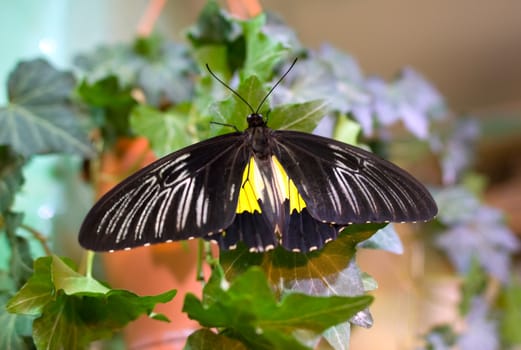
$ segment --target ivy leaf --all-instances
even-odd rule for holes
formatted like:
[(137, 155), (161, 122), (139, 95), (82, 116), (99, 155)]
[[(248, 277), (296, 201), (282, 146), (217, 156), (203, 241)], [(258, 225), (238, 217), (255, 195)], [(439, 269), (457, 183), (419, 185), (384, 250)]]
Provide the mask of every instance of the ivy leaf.
[(91, 52), (80, 55), (75, 58), (75, 64), (87, 73), (87, 78), (90, 84), (105, 79), (110, 76), (116, 76), (122, 86), (130, 88), (139, 88), (144, 94), (147, 103), (161, 108), (187, 100), (192, 96), (194, 82), (192, 78), (196, 71), (196, 67), (185, 46), (177, 43), (167, 41), (158, 36), (154, 35), (147, 39), (137, 38), (133, 44), (127, 44), (108, 46), (102, 46)]
[(333, 138), (348, 144), (359, 146), (358, 141), (358, 137), (360, 133), (361, 129), (360, 124), (350, 119), (345, 115), (341, 115), (337, 118), (336, 123), (334, 130)]
[(240, 27), (220, 8), (218, 3), (214, 0), (212, 0), (207, 2), (200, 14), (195, 25), (189, 28), (187, 35), (189, 39), (194, 47), (220, 45), (229, 43), (235, 40), (240, 34)]
[[(242, 244), (234, 251), (221, 252), (220, 260), (227, 277), (232, 279), (243, 272), (251, 266), (259, 266), (264, 270), (268, 277), (270, 285), (276, 290), (278, 295), (297, 292), (315, 296), (359, 296), (364, 294), (366, 290), (364, 279), (367, 279), (358, 268), (354, 259), (357, 244), (368, 239), (384, 225), (380, 224), (366, 224), (364, 225), (352, 225), (345, 229), (337, 239), (327, 244), (323, 249), (307, 254), (288, 252), (279, 247), (272, 251), (262, 254), (250, 253)], [(363, 327), (370, 327), (372, 323), (372, 316), (365, 308), (349, 319), (350, 322)], [(333, 329), (325, 335), (327, 341), (330, 336), (333, 342), (336, 336), (341, 335), (346, 343), (349, 339), (349, 334), (342, 331), (348, 325), (340, 324), (337, 330)]]
[(0, 146), (0, 213), (7, 211), (13, 203), (15, 195), (20, 189), (24, 182), (22, 171), (23, 159), (12, 151), (10, 147), (6, 146)]
[(142, 64), (140, 68), (137, 72), (136, 81), (137, 85), (142, 89), (145, 95), (147, 104), (163, 108), (162, 107), (187, 101), (192, 98), (194, 91), (194, 83), (192, 77), (196, 71), (195, 63), (191, 57), (187, 48), (183, 45), (172, 42), (168, 42), (157, 35), (153, 35), (148, 38), (138, 38), (134, 45), (134, 49), (152, 46), (152, 50), (155, 50), (154, 55), (147, 51), (143, 52), (138, 51), (137, 53), (141, 54)]
[(118, 77), (111, 75), (90, 84), (87, 80), (82, 81), (78, 89), (78, 93), (82, 98), (84, 102), (91, 106), (92, 110), (91, 113), (94, 117), (97, 126), (101, 129), (104, 140), (110, 143), (115, 141), (118, 137), (131, 136), (131, 130), (129, 124), (129, 114), (133, 107), (137, 104), (131, 95), (131, 87), (121, 87)]
[(63, 348), (83, 348), (92, 341), (110, 336), (131, 321), (144, 314), (159, 320), (168, 320), (162, 315), (154, 314), (153, 310), (156, 304), (170, 301), (176, 295), (174, 290), (159, 295), (141, 297), (124, 290), (113, 290), (91, 278), (83, 276), (75, 271), (73, 263), (69, 260), (65, 260), (52, 256), (37, 259), (34, 263), (34, 273), (25, 285), (8, 302), (6, 306), (8, 312), (38, 316), (33, 325), (33, 334), (35, 343), (38, 348), (58, 349)]
[(473, 300), (477, 295), (481, 295), (484, 293), (487, 286), (487, 281), (488, 277), (485, 271), (480, 265), (479, 260), (475, 257), (471, 260), (471, 265), (469, 270), (464, 277), (462, 282), (461, 291), (461, 300), (459, 304), (459, 310), (461, 315), (467, 315), (471, 308)]
[(269, 36), (261, 31), (266, 22), (266, 16), (262, 14), (250, 20), (241, 22), (244, 34), (246, 46), (246, 58), (242, 73), (243, 78), (256, 74), (262, 82), (268, 81), (273, 74), (275, 65), (279, 62), (286, 50), (282, 43)]
[(22, 224), (23, 214), (11, 212), (5, 212), (3, 217), (6, 235), (9, 242), (10, 252), (9, 266), (10, 270), (10, 274), (17, 288), (21, 287), (25, 283), (32, 273), (31, 262), (32, 264), (32, 258), (30, 250), (29, 243), (26, 238), (17, 235), (17, 229)]
[(288, 104), (276, 106), (270, 114), (269, 112), (269, 127), (273, 129), (278, 129), (295, 130), (311, 132), (317, 125), (320, 120), (327, 114), (329, 110), (325, 101), (321, 100), (315, 100), (307, 102), (294, 104)]
[[(288, 129), (306, 131), (312, 131), (316, 126), (319, 120), (324, 117), (328, 110), (326, 102), (319, 100), (302, 103), (281, 105), (276, 107), (271, 111), (266, 112), (264, 116), (268, 118), (268, 127), (275, 129)], [(247, 126), (247, 116), (252, 113), (249, 106), (235, 96), (231, 96), (227, 99), (214, 104), (210, 109), (210, 113), (213, 117), (214, 121), (236, 126), (239, 130), (244, 130)], [(259, 103), (263, 100), (267, 92), (260, 80), (255, 75), (248, 78), (241, 83), (237, 91), (239, 95), (251, 105), (253, 109), (257, 108)], [(224, 126), (219, 132), (230, 132), (230, 127)]]
[[(235, 96), (231, 96), (228, 98), (214, 104), (210, 107), (210, 113), (214, 118), (211, 120), (218, 122), (235, 126), (239, 130), (244, 130), (247, 126), (247, 116), (252, 113), (249, 106)], [(242, 82), (237, 89), (237, 93), (255, 109), (266, 95), (267, 91), (263, 86), (260, 80), (254, 74)], [(227, 133), (231, 131), (229, 126), (223, 126), (218, 133)]]
[(92, 149), (78, 117), (69, 99), (76, 83), (73, 76), (70, 72), (58, 71), (47, 62), (41, 59), (21, 62), (9, 76), (8, 83), (9, 103), (6, 107), (0, 108), (0, 144), (5, 144), (11, 146), (13, 150), (25, 156), (53, 152), (78, 154), (85, 157), (93, 155)]
[(362, 242), (357, 246), (360, 248), (385, 250), (386, 251), (397, 254), (403, 254), (403, 246), (399, 236), (396, 232), (393, 224), (389, 224), (379, 230), (372, 236), (367, 240)]
[(244, 37), (241, 32), (241, 27), (238, 22), (221, 9), (216, 1), (212, 0), (207, 2), (197, 20), (196, 24), (189, 28), (187, 36), (193, 46), (196, 50), (195, 54), (199, 59), (202, 64), (209, 64), (213, 70), (227, 76), (242, 66), (245, 58), (245, 48)]
[(9, 312), (28, 315), (37, 316), (40, 314), (44, 306), (53, 300), (53, 294), (54, 288), (51, 277), (51, 263), (52, 261), (50, 257), (36, 259), (33, 264), (33, 275), (29, 278), (27, 282), (7, 303), (6, 308)]
[(186, 146), (196, 141), (196, 137), (190, 135), (187, 119), (190, 105), (186, 104), (182, 104), (163, 112), (149, 106), (140, 105), (133, 109), (130, 118), (130, 123), (133, 130), (138, 134), (146, 137), (149, 141), (153, 149), (157, 156), (163, 156), (176, 150)]
[(519, 324), (521, 324), (521, 284), (518, 277), (513, 279), (510, 285), (503, 289), (501, 297), (502, 303), (502, 311), (505, 315), (501, 320), (501, 334), (506, 343), (512, 345), (521, 345), (521, 334), (519, 331)]
[(253, 267), (234, 279), (230, 284), (226, 281), (220, 269), (215, 269), (209, 282), (203, 292), (203, 300), (198, 300), (192, 293), (186, 296), (183, 310), (188, 313), (189, 317), (196, 320), (205, 327), (223, 327), (229, 330), (227, 334), (239, 339), (251, 347), (278, 349), (307, 349), (292, 335), (300, 330), (306, 330), (316, 336), (331, 326), (344, 322), (357, 312), (369, 305), (373, 298), (369, 296), (349, 297), (332, 296), (328, 297), (321, 297), (311, 296), (299, 293), (285, 294), (278, 303), (267, 282), (264, 274), (260, 268)]
[(204, 328), (196, 331), (189, 336), (185, 345), (184, 350), (247, 350), (247, 347), (241, 342), (232, 338), (226, 336), (222, 334), (217, 334), (213, 332), (208, 329)]
[(8, 313), (4, 307), (7, 296), (5, 295), (0, 295), (0, 319), (0, 323), (2, 326), (2, 330), (0, 333), (0, 349), (28, 349), (32, 348), (28, 344), (31, 334), (31, 328), (32, 318), (24, 315), (19, 315)]

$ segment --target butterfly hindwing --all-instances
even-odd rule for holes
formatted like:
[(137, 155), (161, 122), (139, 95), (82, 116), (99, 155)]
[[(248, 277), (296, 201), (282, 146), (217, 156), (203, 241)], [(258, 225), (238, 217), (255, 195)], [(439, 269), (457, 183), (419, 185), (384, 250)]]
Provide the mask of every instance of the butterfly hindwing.
[(307, 209), (312, 217), (320, 221), (343, 225), (354, 223), (377, 222), (408, 222), (429, 220), (436, 215), (437, 207), (431, 196), (424, 186), (403, 170), (367, 151), (330, 139), (311, 134), (292, 131), (274, 131), (272, 135), (274, 141), (273, 152), (295, 184), (307, 205)]
[(90, 211), (82, 225), (79, 238), (81, 244), (88, 249), (102, 251), (115, 250), (150, 244), (205, 236), (222, 230), (231, 224), (235, 216), (238, 194), (241, 185), (242, 175), (249, 158), (243, 133), (232, 133), (207, 140), (188, 147), (159, 159), (122, 182), (100, 199)]

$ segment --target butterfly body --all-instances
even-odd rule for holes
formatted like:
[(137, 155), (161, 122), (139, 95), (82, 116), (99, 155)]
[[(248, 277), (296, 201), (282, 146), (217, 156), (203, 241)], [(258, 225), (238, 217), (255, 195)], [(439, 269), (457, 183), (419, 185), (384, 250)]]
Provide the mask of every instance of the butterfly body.
[(253, 113), (247, 117), (248, 128), (242, 132), (236, 132), (211, 138), (168, 155), (151, 164), (122, 182), (100, 199), (88, 214), (80, 230), (79, 242), (88, 249), (106, 251), (199, 237), (216, 241), (225, 249), (234, 248), (241, 240), (253, 251), (267, 251), (281, 244), (286, 250), (306, 252), (319, 249), (336, 237), (341, 228), (353, 223), (425, 221), (433, 217), (438, 209), (426, 188), (402, 169), (364, 150), (330, 139), (302, 132), (270, 129), (261, 114)]

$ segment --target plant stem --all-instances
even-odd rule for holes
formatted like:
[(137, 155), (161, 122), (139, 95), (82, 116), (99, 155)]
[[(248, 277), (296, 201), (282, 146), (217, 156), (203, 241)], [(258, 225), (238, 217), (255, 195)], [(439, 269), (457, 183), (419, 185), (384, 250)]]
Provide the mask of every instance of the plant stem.
[(20, 227), (30, 233), (35, 239), (39, 241), (47, 256), (51, 256), (53, 254), (47, 243), (47, 239), (46, 238), (42, 233), (31, 227), (25, 224), (21, 224)]
[(95, 251), (87, 250), (85, 256), (85, 265), (86, 271), (85, 273), (86, 277), (92, 278), (92, 270), (95, 253), (93, 252)]
[(196, 280), (204, 283), (204, 276), (203, 265), (204, 243), (202, 239), (199, 239), (198, 242), (197, 266), (196, 269)]

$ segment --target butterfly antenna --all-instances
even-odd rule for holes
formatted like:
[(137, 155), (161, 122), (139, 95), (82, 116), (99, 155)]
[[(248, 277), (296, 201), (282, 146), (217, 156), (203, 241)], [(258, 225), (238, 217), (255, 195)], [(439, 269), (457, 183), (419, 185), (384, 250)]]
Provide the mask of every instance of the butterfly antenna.
[(252, 106), (237, 92), (233, 89), (216, 75), (210, 68), (208, 64), (206, 64), (206, 67), (208, 71), (212, 76), (214, 78), (218, 81), (230, 91), (234, 94), (249, 107), (252, 113), (256, 113)]
[(292, 69), (293, 67), (296, 63), (298, 59), (296, 57), (290, 66), (286, 71), (273, 86), (266, 95), (260, 103), (255, 113), (258, 113), (260, 109), (267, 99), (275, 89), (283, 80), (286, 76)]

